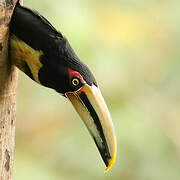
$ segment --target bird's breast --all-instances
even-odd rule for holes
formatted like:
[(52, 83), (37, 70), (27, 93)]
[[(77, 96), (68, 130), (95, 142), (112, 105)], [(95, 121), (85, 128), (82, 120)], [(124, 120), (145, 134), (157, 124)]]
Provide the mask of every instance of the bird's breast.
[(11, 50), (10, 48), (11, 59), (12, 63), (18, 67), (18, 68), (24, 72), (34, 80), (40, 84), (41, 84), (39, 80), (38, 74), (40, 69), (43, 65), (40, 61), (40, 58), (43, 54), (43, 52), (38, 50), (36, 50), (31, 47), (21, 40), (14, 35), (11, 35), (10, 38), (10, 44)]

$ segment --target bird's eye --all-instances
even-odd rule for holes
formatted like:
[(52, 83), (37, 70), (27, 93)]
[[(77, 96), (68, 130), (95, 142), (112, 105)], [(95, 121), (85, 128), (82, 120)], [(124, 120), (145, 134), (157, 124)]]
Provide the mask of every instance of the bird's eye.
[(77, 78), (73, 78), (72, 81), (73, 86), (78, 86), (79, 84), (79, 79)]

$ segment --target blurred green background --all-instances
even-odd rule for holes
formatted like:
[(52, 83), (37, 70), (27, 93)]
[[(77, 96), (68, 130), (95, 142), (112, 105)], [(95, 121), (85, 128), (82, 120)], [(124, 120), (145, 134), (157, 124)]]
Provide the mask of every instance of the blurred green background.
[(110, 110), (116, 130), (118, 145), (117, 161), (108, 173), (104, 174), (105, 167), (97, 150), (94, 143), (84, 125), (69, 102), (53, 90), (41, 87), (19, 71), (19, 82), (17, 104), (17, 116), (14, 180), (30, 180), (34, 179), (43, 180), (110, 180), (180, 180), (180, 65), (180, 37), (179, 33), (180, 23), (179, 0), (99, 0), (67, 0), (63, 1), (53, 0), (24, 0), (24, 5), (37, 10), (43, 15), (59, 30), (67, 37), (78, 56), (87, 64), (94, 73)]

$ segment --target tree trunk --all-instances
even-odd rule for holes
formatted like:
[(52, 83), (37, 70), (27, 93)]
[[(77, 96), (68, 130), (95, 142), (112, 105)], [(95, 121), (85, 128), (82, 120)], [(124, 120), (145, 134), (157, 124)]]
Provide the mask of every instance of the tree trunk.
[(17, 77), (17, 71), (16, 67), (12, 66), (10, 61), (8, 58), (8, 27), (13, 10), (14, 7), (17, 0), (0, 0), (0, 180), (12, 180), (12, 175), (13, 161), (14, 153), (15, 131), (15, 123), (16, 117), (15, 119), (16, 103), (16, 97)]

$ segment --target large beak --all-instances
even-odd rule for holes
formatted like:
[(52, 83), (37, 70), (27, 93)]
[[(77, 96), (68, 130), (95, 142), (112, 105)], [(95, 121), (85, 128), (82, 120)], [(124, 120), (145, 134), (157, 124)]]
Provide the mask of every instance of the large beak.
[(77, 91), (75, 92), (69, 92), (65, 94), (69, 99), (84, 122), (94, 140), (97, 147), (106, 166), (107, 167), (105, 171), (106, 172), (111, 168), (115, 160), (116, 156), (116, 138), (114, 129), (111, 117), (105, 102), (103, 98), (99, 89), (95, 86), (94, 85), (90, 86), (86, 84)]

